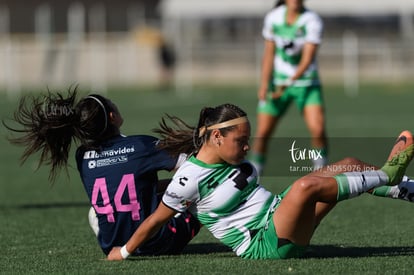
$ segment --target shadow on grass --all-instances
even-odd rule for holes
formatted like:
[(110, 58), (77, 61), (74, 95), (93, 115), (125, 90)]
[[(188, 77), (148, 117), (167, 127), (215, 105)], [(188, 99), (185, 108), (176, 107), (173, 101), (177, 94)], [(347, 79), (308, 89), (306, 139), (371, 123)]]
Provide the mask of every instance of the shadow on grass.
[[(343, 257), (354, 258), (371, 257), (394, 256), (414, 256), (414, 247), (397, 246), (391, 247), (367, 247), (369, 246), (361, 247), (346, 247), (339, 245), (311, 245), (303, 258), (337, 258)], [(187, 255), (201, 255), (215, 253), (228, 253), (232, 256), (235, 256), (231, 249), (224, 245), (219, 243), (205, 243), (193, 244), (189, 243), (184, 250), (182, 254)], [(91, 205), (87, 202), (57, 202), (53, 203), (38, 203), (17, 205), (11, 208), (24, 209), (39, 209), (81, 207), (88, 207)], [(0, 207), (0, 209), (9, 208), (6, 206), (4, 207)]]
[(90, 207), (90, 203), (88, 202), (55, 202), (51, 203), (42, 203), (24, 204), (16, 206), (17, 209), (40, 209), (59, 208), (69, 208), (86, 207)]
[[(305, 258), (329, 258), (344, 257), (353, 258), (383, 256), (414, 256), (414, 247), (351, 247), (346, 247), (334, 245), (311, 245), (307, 253), (305, 254)], [(219, 243), (201, 243), (199, 244), (190, 244), (184, 249), (183, 254), (199, 254), (222, 253), (231, 252), (231, 255), (236, 255), (226, 246)]]
[(364, 257), (387, 256), (414, 256), (414, 247), (356, 247), (347, 247), (332, 245), (310, 245), (309, 249), (305, 255), (305, 258), (327, 258), (342, 257), (357, 258)]
[[(414, 256), (414, 247), (345, 247), (333, 245), (311, 245), (308, 251), (302, 259), (316, 259), (339, 258), (358, 258), (371, 257)], [(152, 260), (167, 259), (172, 257), (204, 255), (213, 254), (218, 257), (238, 257), (227, 247), (219, 243), (202, 243), (198, 244), (189, 244), (180, 255), (145, 256), (135, 257), (129, 258), (132, 260)]]
[(203, 256), (211, 257), (210, 254), (215, 254), (212, 257), (222, 258), (229, 257), (237, 257), (235, 253), (233, 253), (231, 249), (224, 245), (219, 243), (202, 243), (198, 244), (188, 244), (180, 254), (167, 255), (147, 256), (136, 256), (128, 258), (128, 260), (136, 261), (140, 261), (144, 260), (149, 261), (156, 260), (169, 259), (177, 257), (184, 257), (189, 256), (188, 257), (192, 258), (196, 256), (205, 257)]
[(220, 243), (207, 243), (193, 244), (189, 243), (184, 249), (182, 253), (183, 254), (204, 254), (217, 253), (221, 253), (232, 252), (232, 250), (228, 247)]

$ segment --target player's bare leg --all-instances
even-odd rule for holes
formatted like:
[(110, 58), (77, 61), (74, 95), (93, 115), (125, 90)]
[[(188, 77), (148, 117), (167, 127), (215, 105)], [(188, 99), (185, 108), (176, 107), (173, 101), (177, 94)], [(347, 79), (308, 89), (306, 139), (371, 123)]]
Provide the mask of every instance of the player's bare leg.
[(281, 238), (287, 239), (298, 245), (308, 245), (313, 234), (315, 227), (321, 219), (316, 210), (320, 211), (320, 215), (326, 215), (333, 206), (339, 201), (355, 197), (369, 190), (380, 186), (396, 184), (401, 181), (406, 169), (414, 154), (413, 138), (410, 132), (404, 131), (399, 137), (391, 152), (389, 157), (384, 166), (379, 170), (361, 172), (357, 171), (345, 172), (332, 177), (319, 176), (318, 174), (306, 176), (295, 182), (274, 213), (273, 220), (277, 231), (277, 235)]

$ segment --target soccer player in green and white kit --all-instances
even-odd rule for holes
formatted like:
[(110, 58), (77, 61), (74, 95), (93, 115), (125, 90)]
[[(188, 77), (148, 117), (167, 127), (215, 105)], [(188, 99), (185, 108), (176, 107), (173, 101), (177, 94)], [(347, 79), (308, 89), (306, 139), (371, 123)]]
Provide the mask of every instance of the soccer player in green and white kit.
[(121, 260), (127, 258), (131, 252), (143, 245), (159, 228), (178, 213), (188, 211), (194, 215), (216, 238), (229, 247), (240, 257), (251, 259), (282, 259), (303, 256), (317, 226), (320, 222), (339, 201), (350, 199), (370, 190), (384, 186), (395, 186), (400, 183), (414, 154), (413, 135), (408, 131), (403, 131), (399, 136), (385, 164), (381, 169), (377, 169), (351, 157), (333, 164), (344, 170), (337, 174), (338, 169), (329, 165), (297, 180), (279, 195), (274, 195), (261, 186), (257, 172), (253, 165), (245, 159), (249, 148), (250, 124), (244, 111), (232, 104), (225, 104), (212, 108), (207, 107), (201, 110), (197, 126), (192, 127), (176, 117), (169, 117), (176, 126), (170, 127), (164, 119), (156, 132), (161, 135), (160, 148), (174, 155), (185, 153), (190, 156), (187, 160), (177, 171), (168, 187), (157, 209), (141, 225), (124, 246), (114, 248), (108, 256), (108, 260)]
[(265, 164), (268, 143), (272, 133), (290, 105), (294, 100), (303, 117), (311, 136), (311, 143), (312, 149), (320, 151), (322, 156), (312, 160), (314, 169), (320, 168), (327, 163), (327, 141), (325, 125), (324, 105), (321, 85), (319, 77), (316, 59), (317, 50), (322, 38), (323, 24), (321, 19), (316, 13), (305, 8), (302, 0), (277, 1), (276, 7), (266, 15), (262, 33), (265, 40), (260, 86), (258, 91), (257, 126), (250, 159), (260, 174)]

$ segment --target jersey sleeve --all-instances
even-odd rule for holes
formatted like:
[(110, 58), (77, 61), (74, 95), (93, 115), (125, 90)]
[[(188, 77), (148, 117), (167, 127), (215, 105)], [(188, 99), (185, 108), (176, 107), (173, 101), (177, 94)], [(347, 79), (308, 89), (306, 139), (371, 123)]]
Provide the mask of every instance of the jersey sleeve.
[(265, 40), (269, 40), (272, 41), (274, 40), (274, 36), (272, 30), (272, 22), (271, 13), (269, 13), (265, 16), (264, 20), (262, 32), (262, 35)]
[(198, 184), (195, 175), (188, 175), (184, 172), (177, 171), (172, 180), (168, 186), (163, 196), (162, 200), (165, 205), (170, 208), (176, 211), (181, 212), (185, 212), (190, 205), (199, 198), (198, 188)]
[(144, 139), (145, 149), (147, 152), (144, 159), (149, 167), (153, 170), (159, 171), (160, 170), (165, 170), (169, 171), (173, 170), (177, 167), (179, 158), (170, 156), (165, 150), (161, 150), (157, 148), (158, 140), (157, 138), (148, 136)]
[(176, 170), (177, 169), (182, 165), (184, 164), (187, 159), (188, 155), (184, 153), (180, 153), (182, 154), (179, 154), (178, 159), (176, 163), (176, 165), (174, 169)]
[(306, 41), (310, 43), (316, 44), (320, 44), (322, 40), (323, 30), (323, 22), (322, 20), (317, 14), (313, 13), (309, 20), (307, 24), (307, 28)]

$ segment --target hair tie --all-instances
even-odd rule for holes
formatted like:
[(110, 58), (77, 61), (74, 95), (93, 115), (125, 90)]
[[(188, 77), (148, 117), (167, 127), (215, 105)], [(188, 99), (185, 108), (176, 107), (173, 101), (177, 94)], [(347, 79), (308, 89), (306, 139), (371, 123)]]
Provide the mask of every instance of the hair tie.
[(104, 112), (105, 118), (105, 125), (103, 129), (99, 134), (101, 134), (105, 132), (107, 128), (108, 121), (108, 117), (106, 109), (104, 105), (101, 100), (100, 101), (97, 97), (89, 95), (89, 96), (85, 97), (88, 98), (95, 100), (102, 108)]
[(207, 130), (210, 130), (224, 128), (236, 125), (243, 123), (248, 122), (248, 120), (246, 116), (242, 116), (244, 117), (240, 117), (223, 122), (206, 127), (207, 126), (203, 126), (199, 128), (199, 137), (203, 136)]

